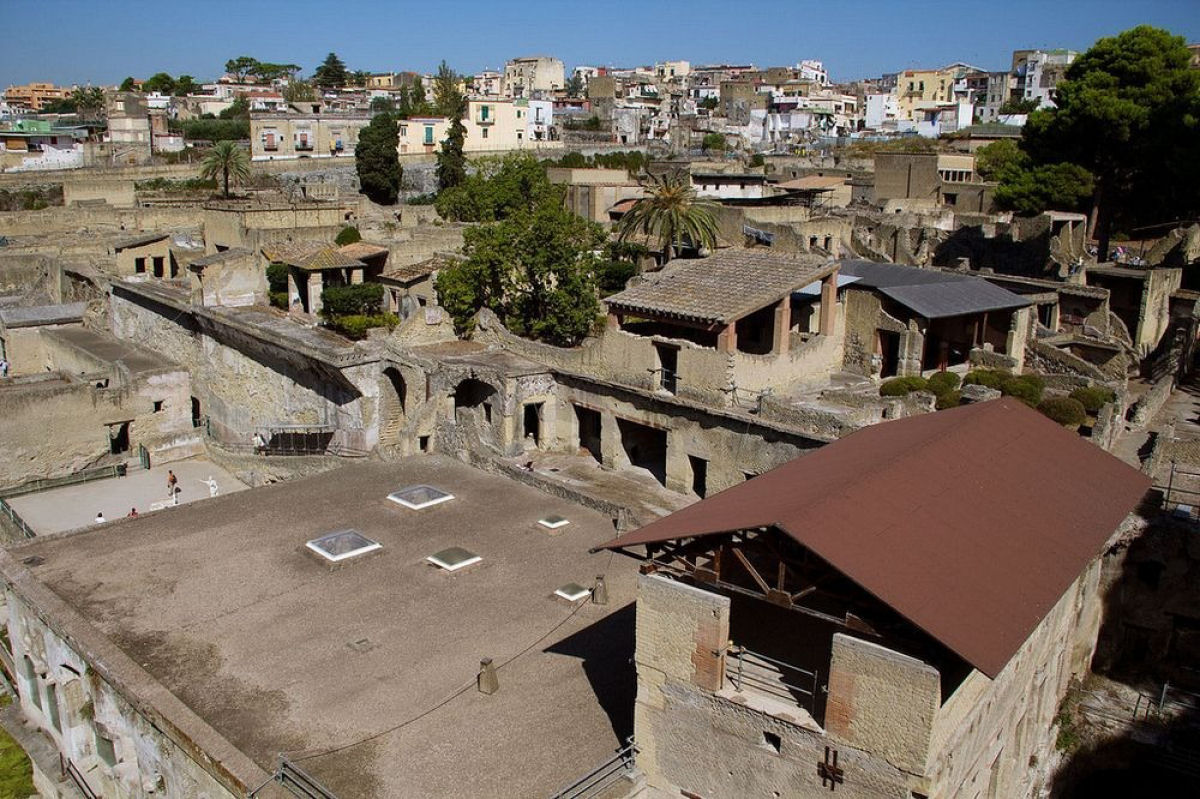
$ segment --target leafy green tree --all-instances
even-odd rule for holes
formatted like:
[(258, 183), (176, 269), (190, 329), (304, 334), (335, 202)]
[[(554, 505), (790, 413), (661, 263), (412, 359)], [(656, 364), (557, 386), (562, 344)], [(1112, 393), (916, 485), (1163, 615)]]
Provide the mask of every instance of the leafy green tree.
[(714, 215), (715, 203), (699, 198), (689, 183), (687, 175), (680, 171), (671, 171), (659, 176), (648, 174), (642, 183), (645, 193), (622, 217), (618, 225), (618, 241), (625, 242), (638, 233), (658, 240), (663, 252), (663, 263), (669, 261), (681, 246), (686, 244), (699, 248), (715, 249), (717, 236), (717, 225)]
[(726, 141), (725, 136), (719, 133), (709, 133), (704, 135), (701, 146), (704, 152), (723, 152), (726, 148)]
[(1081, 166), (1069, 163), (1057, 163), (1008, 172), (995, 192), (994, 199), (999, 208), (1011, 210), (1023, 215), (1033, 215), (1049, 210), (1081, 211), (1087, 207), (1093, 192), (1094, 181), (1091, 174)]
[(360, 232), (357, 227), (350, 225), (345, 227), (340, 231), (335, 238), (334, 243), (339, 246), (343, 246), (361, 241), (362, 237)]
[(361, 191), (373, 202), (384, 205), (392, 205), (397, 203), (402, 175), (398, 151), (398, 127), (392, 114), (382, 113), (375, 116), (367, 126), (361, 130), (355, 152), (356, 171), (360, 181)]
[(1038, 99), (1030, 99), (1010, 98), (999, 108), (999, 114), (1004, 115), (1014, 115), (1029, 114), (1038, 109), (1040, 102)]
[(224, 196), (229, 197), (230, 180), (244, 181), (250, 178), (250, 155), (234, 141), (220, 141), (205, 156), (201, 164), (200, 176), (206, 179), (214, 179), (221, 175)]
[(444, 59), (440, 64), (433, 83), (434, 109), (437, 114), (451, 119), (462, 116), (465, 111), (466, 99), (459, 87), (461, 79), (449, 66)]
[(349, 84), (358, 87), (365, 87), (370, 76), (369, 72), (361, 70), (355, 70), (349, 74)]
[(291, 79), (302, 68), (295, 64), (282, 64), (258, 62), (254, 65), (249, 74), (259, 83), (266, 84), (286, 78)]
[(168, 95), (173, 94), (175, 87), (175, 81), (168, 73), (162, 72), (154, 74), (143, 83), (143, 91), (148, 93), (157, 92)]
[(453, 221), (472, 222), (488, 222), (505, 219), (521, 211), (529, 212), (549, 198), (560, 197), (547, 178), (544, 167), (529, 153), (510, 153), (502, 157), (482, 158), (474, 162), (476, 170), (458, 185), (440, 193), (436, 201), (437, 211), (442, 217)]
[(39, 113), (50, 114), (75, 114), (78, 110), (74, 101), (69, 97), (45, 101), (42, 105)]
[(447, 137), (442, 143), (440, 150), (437, 156), (437, 173), (439, 188), (443, 191), (454, 188), (462, 184), (466, 179), (466, 161), (463, 151), (465, 136), (465, 128), (459, 116), (454, 116), (451, 120)]
[(369, 104), (369, 109), (373, 114), (380, 113), (392, 113), (396, 110), (394, 101), (390, 97), (380, 96), (372, 98)]
[(573, 74), (566, 82), (565, 89), (568, 97), (574, 98), (578, 98), (583, 96), (586, 90), (586, 86), (581, 76), (577, 74)]
[(1015, 169), (1027, 169), (1031, 163), (1027, 154), (1022, 150), (1017, 142), (1011, 139), (1002, 139), (980, 148), (975, 152), (975, 172), (981, 179), (991, 181), (998, 181)]
[(236, 58), (228, 60), (225, 64), (225, 72), (231, 76), (237, 83), (244, 83), (247, 77), (252, 74), (259, 65), (257, 60), (248, 56), (240, 56)]
[(132, 92), (137, 90), (135, 83), (135, 79), (131, 76), (127, 76), (121, 83), (118, 90), (122, 92)]
[(311, 83), (298, 80), (293, 80), (283, 87), (281, 94), (288, 103), (296, 102), (311, 101), (316, 99), (316, 93)]
[(176, 80), (173, 92), (175, 96), (185, 96), (195, 93), (200, 90), (200, 86), (195, 81), (192, 75), (182, 75)]
[(397, 106), (397, 116), (401, 119), (407, 119), (412, 117), (429, 116), (434, 113), (433, 106), (428, 101), (423, 87), (418, 80), (400, 88)]
[(71, 93), (70, 100), (79, 114), (87, 119), (96, 119), (104, 109), (105, 101), (103, 89), (97, 87), (77, 87)]
[(1055, 94), (1056, 107), (1033, 112), (1023, 132), (1022, 147), (1037, 166), (1071, 162), (1095, 176), (1091, 202), (1091, 229), (1106, 254), (1114, 225), (1128, 226), (1194, 215), (1200, 211), (1200, 71), (1189, 69), (1190, 54), (1183, 39), (1158, 28), (1143, 25), (1098, 41), (1069, 67)]
[(314, 72), (313, 83), (317, 86), (323, 88), (333, 88), (345, 86), (350, 78), (345, 65), (335, 53), (330, 52), (322, 63)]
[(244, 97), (237, 97), (230, 106), (224, 109), (219, 113), (218, 118), (224, 120), (249, 119), (249, 101)]
[(714, 97), (706, 97), (700, 101), (697, 107), (708, 110), (715, 110), (719, 104), (718, 98)]
[(466, 260), (441, 271), (436, 282), (440, 302), (450, 313), (459, 332), (470, 331), (475, 313), (484, 306), (494, 311), (512, 332), (562, 346), (575, 345), (591, 330), (599, 310), (593, 253), (606, 238), (601, 226), (578, 217), (562, 206), (560, 193), (554, 192), (531, 209), (520, 209), (503, 220), (466, 229), (464, 233)]

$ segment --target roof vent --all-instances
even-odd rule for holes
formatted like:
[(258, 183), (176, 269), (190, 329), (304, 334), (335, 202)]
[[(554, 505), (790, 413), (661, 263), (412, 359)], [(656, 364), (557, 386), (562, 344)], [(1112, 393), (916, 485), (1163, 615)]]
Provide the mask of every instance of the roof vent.
[(591, 591), (577, 583), (572, 582), (562, 586), (555, 591), (554, 595), (570, 602), (576, 602), (590, 595)]
[(307, 542), (305, 547), (330, 563), (337, 563), (381, 549), (382, 545), (364, 536), (356, 530), (348, 529), (332, 532)]
[(418, 510), (430, 507), (454, 499), (454, 495), (431, 486), (425, 485), (415, 485), (398, 490), (387, 495), (389, 500), (408, 508)]
[(451, 547), (427, 557), (427, 561), (447, 571), (453, 572), (482, 561), (482, 557), (461, 547)]
[(550, 530), (556, 530), (565, 526), (571, 522), (568, 519), (560, 515), (549, 515), (538, 520), (539, 525)]

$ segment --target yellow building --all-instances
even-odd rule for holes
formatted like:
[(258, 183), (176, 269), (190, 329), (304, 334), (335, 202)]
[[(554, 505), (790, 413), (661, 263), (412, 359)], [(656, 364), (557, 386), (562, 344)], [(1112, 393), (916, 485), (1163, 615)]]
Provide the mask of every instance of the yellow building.
[[(511, 151), (536, 146), (561, 146), (557, 142), (539, 141), (529, 131), (537, 128), (537, 120), (530, 117), (529, 101), (502, 99), (470, 99), (463, 123), (465, 130), (463, 152)], [(398, 146), (400, 154), (433, 153), (439, 151), (442, 141), (448, 136), (449, 120), (442, 117), (424, 117), (398, 121), (399, 137)]]
[(359, 133), (371, 120), (364, 115), (324, 114), (251, 114), (251, 138), (252, 160), (271, 160), (305, 158), (354, 157)]
[(896, 91), (899, 118), (915, 121), (918, 117), (918, 111), (953, 101), (953, 92), (954, 74), (952, 70), (942, 69), (940, 70), (908, 70), (898, 74)]
[(11, 106), (26, 108), (36, 112), (41, 111), (44, 106), (52, 101), (65, 99), (69, 97), (72, 89), (56, 87), (53, 83), (43, 83), (35, 82), (20, 86), (9, 86), (4, 95), (6, 103)]

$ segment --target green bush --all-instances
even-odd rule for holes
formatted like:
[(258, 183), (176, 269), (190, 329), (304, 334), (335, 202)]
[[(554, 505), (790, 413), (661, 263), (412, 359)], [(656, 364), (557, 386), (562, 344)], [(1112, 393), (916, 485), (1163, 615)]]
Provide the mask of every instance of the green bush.
[(433, 205), (437, 198), (437, 192), (432, 192), (430, 193), (420, 194), (408, 198), (405, 202), (408, 205), (416, 206), (425, 205)]
[(396, 314), (388, 313), (381, 314), (359, 314), (331, 317), (327, 319), (327, 326), (354, 340), (365, 338), (368, 330), (380, 327), (394, 328), (399, 322), (399, 318)]
[(337, 246), (343, 246), (361, 241), (362, 237), (356, 226), (345, 226), (337, 235), (334, 241)]
[(963, 380), (963, 385), (982, 385), (986, 387), (999, 390), (1005, 378), (1009, 377), (1008, 373), (990, 369), (977, 369), (969, 372)]
[(915, 391), (927, 389), (927, 381), (919, 376), (910, 376), (889, 379), (882, 383), (879, 390), (880, 395), (889, 397), (904, 396)]
[(288, 298), (288, 293), (285, 291), (281, 292), (271, 291), (269, 294), (270, 304), (274, 307), (287, 310), (289, 306)]
[(364, 283), (352, 285), (327, 287), (322, 292), (322, 314), (328, 318), (333, 317), (376, 314), (380, 310), (383, 294), (383, 285), (376, 283)]
[(760, 167), (764, 166), (765, 162), (765, 157), (761, 154), (754, 154), (749, 161), (749, 167), (753, 168)]
[(1079, 402), (1089, 414), (1096, 414), (1103, 405), (1116, 400), (1116, 394), (1112, 390), (1099, 386), (1077, 388), (1070, 393), (1069, 397)]
[(959, 406), (961, 403), (961, 392), (957, 390), (949, 390), (944, 392), (937, 394), (936, 405), (936, 410), (942, 410)]
[(934, 374), (927, 380), (927, 389), (938, 396), (958, 389), (960, 384), (960, 379), (958, 375), (954, 373), (946, 371), (942, 371)]
[(269, 291), (273, 293), (286, 293), (288, 288), (288, 268), (285, 264), (279, 263), (272, 263), (266, 267), (266, 274), (269, 286)]
[(1031, 407), (1037, 407), (1041, 401), (1044, 390), (1044, 382), (1041, 378), (1031, 375), (1023, 375), (1021, 376), (1008, 376), (1001, 382), (1000, 389), (1004, 395), (1013, 396)]
[(1086, 412), (1083, 404), (1079, 401), (1070, 397), (1055, 396), (1045, 399), (1036, 407), (1040, 412), (1052, 420), (1066, 427), (1076, 428), (1086, 420)]
[(607, 296), (625, 289), (627, 281), (639, 271), (637, 265), (626, 261), (615, 260), (599, 262), (596, 267), (597, 283), (601, 296)]

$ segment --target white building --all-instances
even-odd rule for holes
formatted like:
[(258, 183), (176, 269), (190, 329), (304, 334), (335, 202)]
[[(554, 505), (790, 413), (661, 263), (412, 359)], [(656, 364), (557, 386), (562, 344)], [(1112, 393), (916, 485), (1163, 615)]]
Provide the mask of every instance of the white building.
[(800, 78), (814, 81), (824, 86), (829, 84), (828, 74), (822, 62), (817, 60), (803, 60), (798, 63), (796, 67), (799, 73)]
[(484, 70), (473, 76), (472, 81), (473, 93), (480, 96), (491, 97), (498, 97), (501, 92), (503, 77), (499, 72), (492, 70)]
[(890, 123), (894, 124), (899, 118), (899, 111), (896, 94), (893, 92), (884, 94), (867, 94), (865, 98), (864, 124), (866, 129), (874, 130), (883, 128)]
[(1064, 76), (1067, 68), (1078, 56), (1078, 52), (1062, 49), (1049, 51), (1013, 51), (1013, 72), (1016, 78), (1016, 84), (1013, 94), (1015, 98), (1026, 100), (1038, 100), (1039, 108), (1054, 107), (1053, 95), (1058, 83)]

